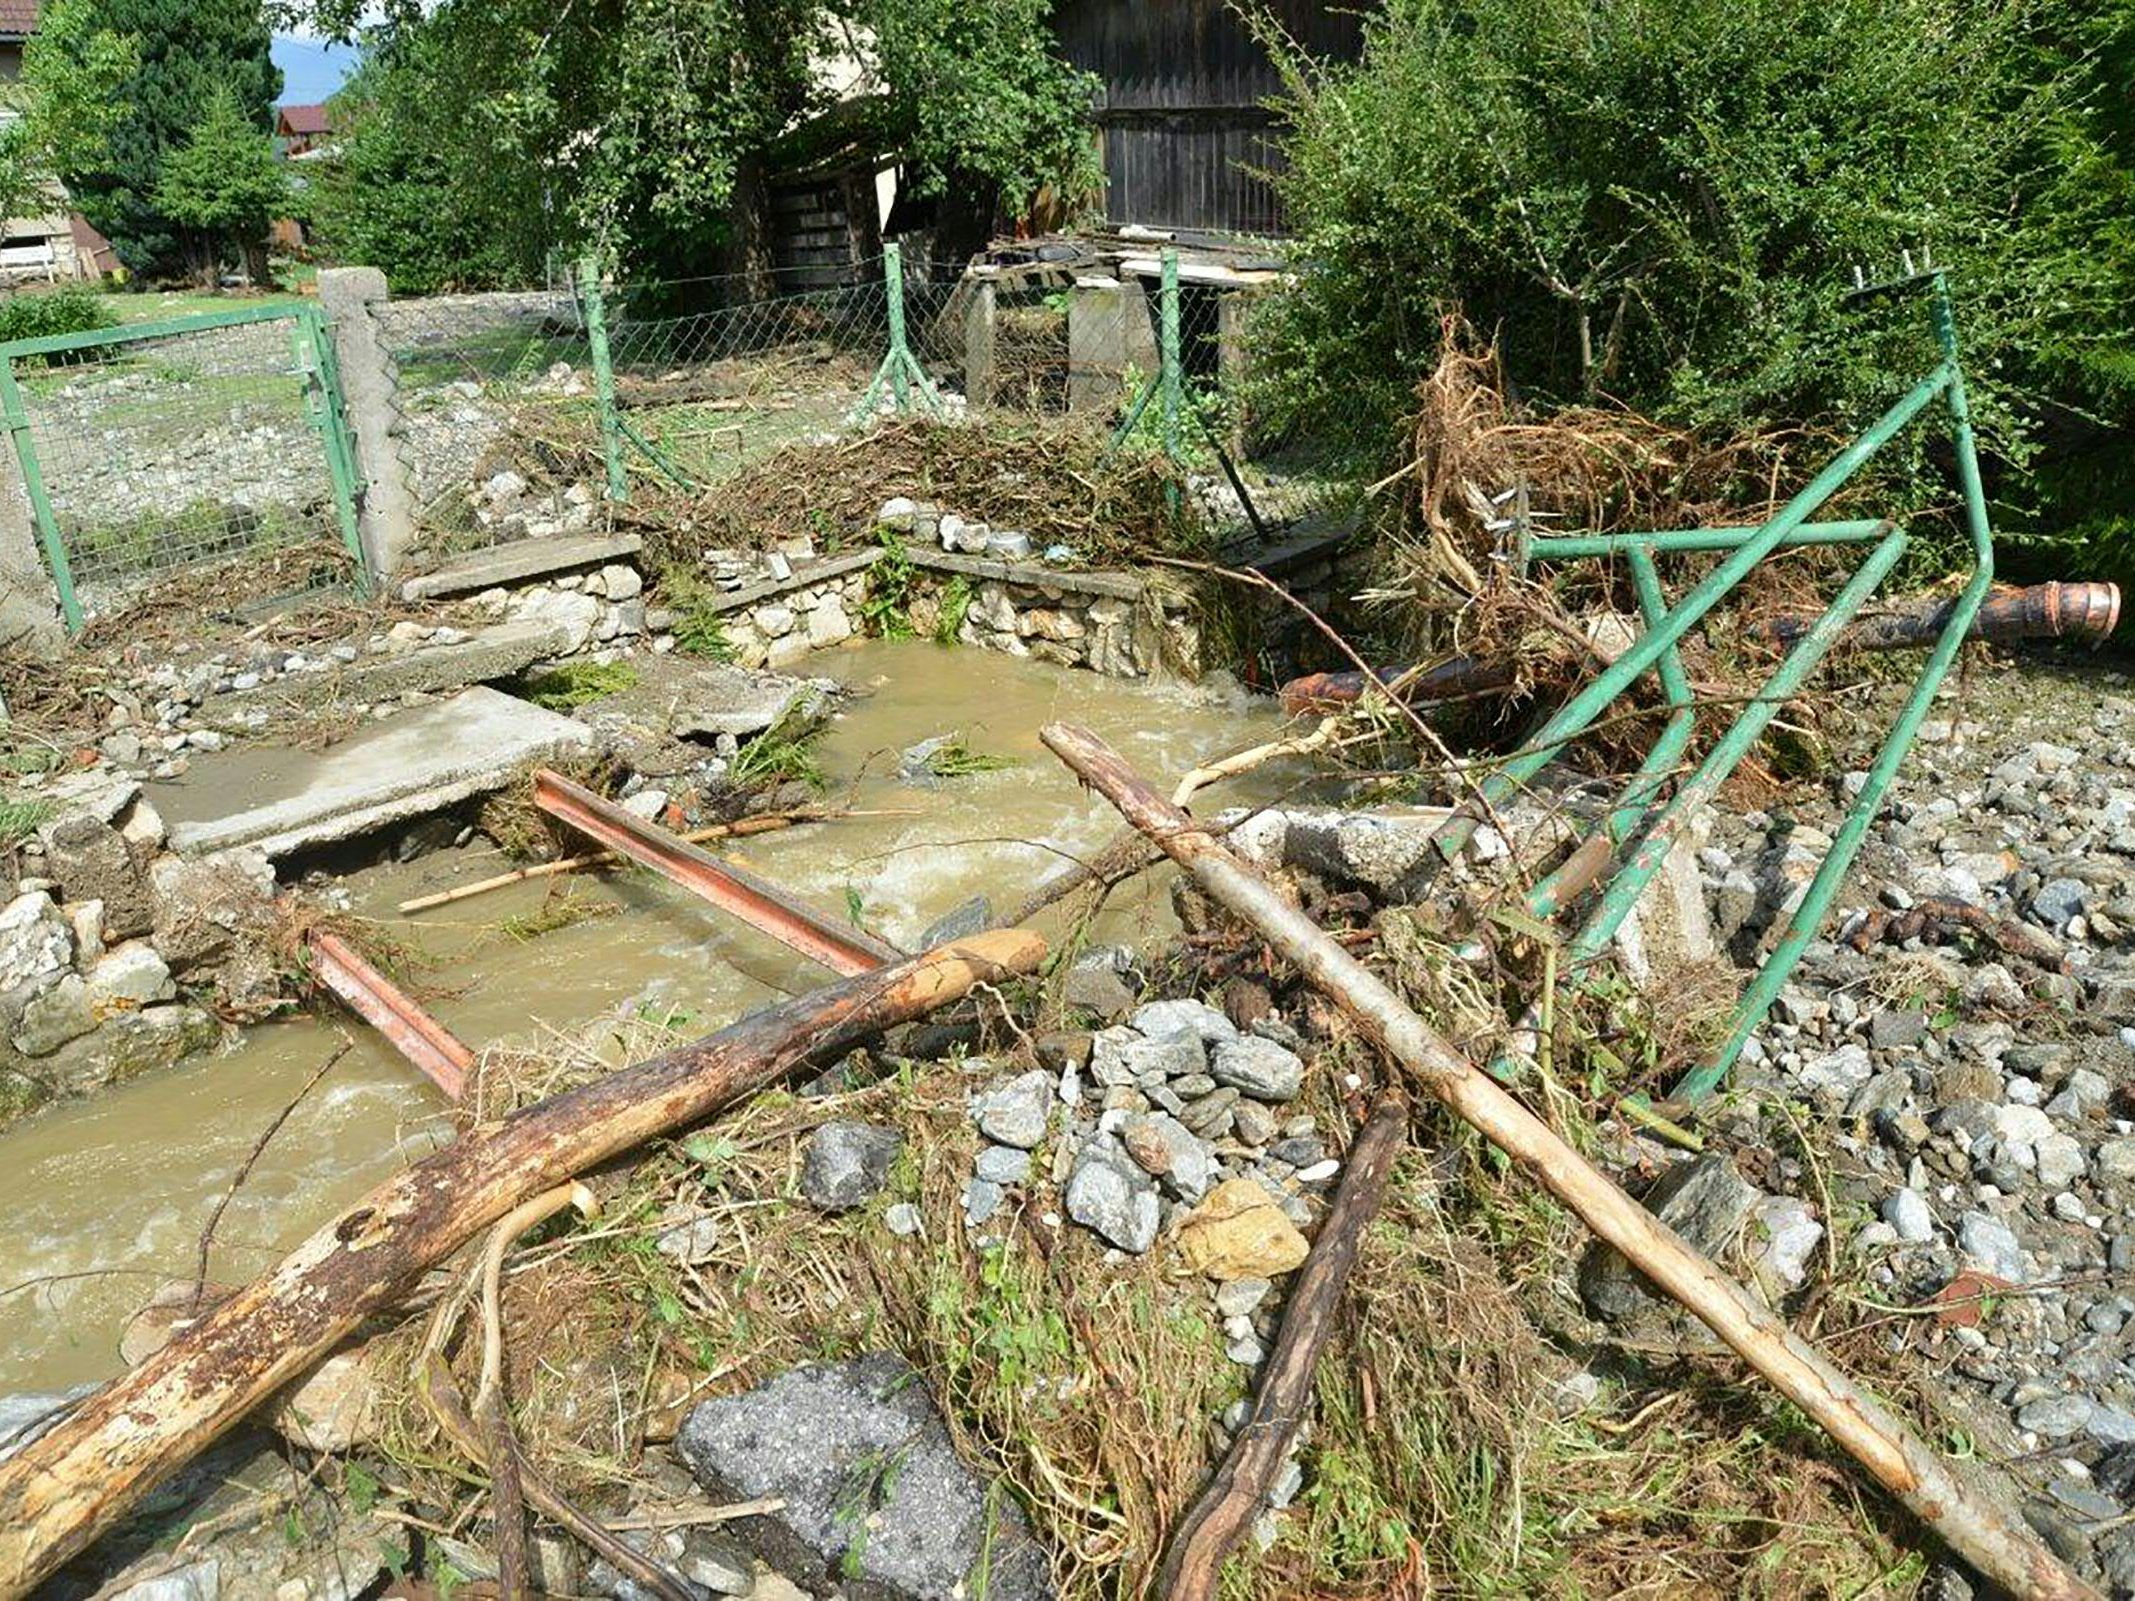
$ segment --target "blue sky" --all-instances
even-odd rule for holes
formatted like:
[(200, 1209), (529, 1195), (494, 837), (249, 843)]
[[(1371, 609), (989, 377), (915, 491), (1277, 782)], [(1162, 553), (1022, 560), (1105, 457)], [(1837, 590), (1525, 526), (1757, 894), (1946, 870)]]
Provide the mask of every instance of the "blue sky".
[(272, 42), (272, 58), (284, 73), (284, 84), (278, 104), (306, 104), (325, 101), (356, 67), (357, 51), (352, 47), (289, 35), (276, 35)]

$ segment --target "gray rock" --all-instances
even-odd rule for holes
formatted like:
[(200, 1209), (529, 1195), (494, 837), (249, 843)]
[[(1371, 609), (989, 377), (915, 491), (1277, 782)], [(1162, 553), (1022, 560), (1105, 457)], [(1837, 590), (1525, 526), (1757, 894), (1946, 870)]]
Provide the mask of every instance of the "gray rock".
[(1117, 1026), (1100, 1031), (1094, 1038), (1090, 1073), (1098, 1084), (1109, 1087), (1132, 1086), (1149, 1074), (1164, 1078), (1180, 1078), (1201, 1072), (1207, 1063), (1200, 1037), (1190, 1032), (1178, 1032), (1163, 1038), (1148, 1038), (1130, 1027)]
[(12, 1038), (15, 1047), (26, 1057), (48, 1056), (70, 1041), (87, 1034), (96, 1027), (96, 1017), (91, 1008), (88, 989), (79, 975), (70, 972), (62, 976), (52, 987), (39, 994), (25, 1006)]
[(1135, 1010), (1129, 1019), (1130, 1026), (1147, 1038), (1153, 1040), (1168, 1039), (1182, 1034), (1192, 1036), (1207, 1044), (1214, 1045), (1238, 1038), (1238, 1030), (1223, 1013), (1197, 1000), (1177, 999), (1146, 1003)]
[(1078, 1159), (1066, 1187), (1065, 1199), (1069, 1216), (1122, 1250), (1137, 1254), (1146, 1251), (1155, 1239), (1159, 1220), (1159, 1201), (1152, 1181), (1123, 1153), (1106, 1141), (1093, 1141)]
[(1961, 1253), (1987, 1273), (2012, 1283), (2026, 1283), (2031, 1276), (2021, 1243), (2007, 1225), (1983, 1212), (1970, 1210), (1960, 1218), (1958, 1228), (1958, 1243)]
[(1882, 1203), (1882, 1216), (1892, 1226), (1901, 1242), (1912, 1244), (1923, 1243), (1933, 1238), (1934, 1220), (1927, 1201), (1916, 1191), (1908, 1187), (1899, 1189)]
[(2135, 1137), (2122, 1137), (2100, 1143), (2094, 1154), (2092, 1163), (2095, 1180), (2102, 1185), (2124, 1185), (2135, 1181)]
[(1063, 984), (1062, 997), (1066, 1006), (1091, 1012), (1101, 1019), (1109, 1020), (1123, 1015), (1136, 1005), (1137, 991), (1114, 964), (1100, 957), (1085, 957), (1071, 968)]
[(70, 968), (74, 954), (74, 932), (46, 892), (39, 889), (18, 895), (0, 910), (0, 1027), (12, 1028), (31, 999), (55, 983)]
[(103, 1594), (105, 1601), (216, 1601), (220, 1593), (220, 1564), (218, 1559), (210, 1557)]
[(1819, 1096), (1841, 1102), (1846, 1101), (1864, 1085), (1871, 1075), (1871, 1062), (1867, 1047), (1857, 1042), (1850, 1042), (1806, 1062), (1797, 1073), (1802, 1087)]
[(1257, 1310), (1273, 1288), (1269, 1280), (1258, 1278), (1242, 1278), (1227, 1281), (1218, 1285), (1215, 1292), (1215, 1303), (1218, 1311), (1223, 1317), (1248, 1316)]
[(1883, 1010), (1872, 1014), (1869, 1024), (1870, 1043), (1878, 1050), (1906, 1048), (1918, 1043), (1925, 1031), (1926, 1017), (1924, 1012), (1917, 1010)]
[(1302, 1086), (1304, 1064), (1295, 1053), (1282, 1046), (1254, 1036), (1246, 1036), (1218, 1045), (1208, 1070), (1219, 1084), (1234, 1088), (1245, 1094), (1264, 1101), (1285, 1101), (1296, 1097)]
[(900, 1202), (886, 1208), (883, 1215), (884, 1224), (892, 1234), (902, 1237), (918, 1235), (923, 1229), (923, 1217), (918, 1207), (914, 1203)]
[(1023, 1183), (1029, 1176), (1032, 1158), (1030, 1150), (1002, 1145), (989, 1145), (979, 1152), (974, 1165), (977, 1176), (998, 1185), (1013, 1185)]
[(917, 948), (924, 950), (955, 940), (967, 938), (991, 927), (994, 921), (990, 898), (980, 893), (960, 904), (928, 927), (921, 936)]
[(2020, 1428), (2049, 1438), (2061, 1438), (2081, 1432), (2090, 1421), (2094, 1408), (2088, 1399), (2079, 1395), (2053, 1395), (2031, 1401), (2017, 1411), (2016, 1420)]
[(825, 1211), (846, 1211), (863, 1205), (880, 1191), (902, 1146), (902, 1136), (897, 1130), (841, 1118), (821, 1125), (809, 1138), (803, 1161), (800, 1182), (802, 1194), (814, 1205)]
[(2032, 913), (2039, 922), (2058, 931), (2086, 910), (2089, 894), (2088, 887), (2080, 880), (2068, 877), (2057, 877), (2046, 880), (2034, 893), (2031, 902)]
[(1000, 1184), (985, 1178), (975, 1176), (967, 1183), (962, 1198), (967, 1224), (974, 1227), (987, 1223), (998, 1211), (1005, 1197), (1005, 1191)]
[(169, 967), (146, 940), (133, 940), (114, 948), (97, 960), (87, 979), (88, 1001), (98, 1016), (114, 1010), (134, 1009), (174, 998), (176, 991)]
[(1805, 1281), (1808, 1259), (1823, 1237), (1824, 1230), (1804, 1201), (1793, 1197), (1766, 1197), (1758, 1201), (1752, 1211), (1755, 1237), (1748, 1253), (1753, 1270), (1783, 1289), (1797, 1288)]
[(47, 1432), (72, 1411), (77, 1403), (101, 1386), (94, 1382), (78, 1385), (63, 1391), (14, 1394), (0, 1397), (0, 1462)]
[(717, 1595), (747, 1597), (753, 1594), (756, 1583), (754, 1566), (748, 1555), (737, 1546), (705, 1529), (691, 1529), (683, 1535), (683, 1553), (676, 1563), (677, 1570), (689, 1581)]
[(996, 1143), (1026, 1150), (1033, 1148), (1043, 1140), (1054, 1095), (1055, 1079), (1043, 1069), (1032, 1069), (978, 1096), (973, 1099), (972, 1114), (983, 1134)]
[(2095, 1404), (2085, 1426), (2086, 1432), (2094, 1439), (2107, 1446), (2120, 1446), (2135, 1444), (2135, 1414), (2119, 1406), (2101, 1402)]
[(785, 1504), (770, 1516), (825, 1566), (827, 1576), (872, 1583), (904, 1601), (931, 1601), (983, 1592), (992, 1601), (1040, 1601), (1053, 1595), (1045, 1553), (1033, 1539), (1013, 1494), (996, 1492), (958, 1458), (921, 1375), (899, 1356), (880, 1352), (844, 1363), (800, 1366), (753, 1390), (696, 1406), (678, 1434), (674, 1447), (711, 1496), (778, 1499)]
[(1200, 1200), (1214, 1184), (1218, 1170), (1214, 1152), (1174, 1117), (1162, 1113), (1127, 1118), (1119, 1132), (1122, 1145), (1138, 1166), (1159, 1180), (1182, 1199), (1190, 1202)]
[[(1645, 1199), (1647, 1210), (1709, 1256), (1722, 1257), (1732, 1246), (1761, 1195), (1738, 1175), (1731, 1158), (1722, 1152), (1710, 1152), (1675, 1164), (1653, 1187)], [(1636, 1270), (1614, 1248), (1598, 1245), (1590, 1250), (1581, 1268), (1580, 1290), (1590, 1308), (1603, 1319), (1620, 1322), (1645, 1314), (1660, 1304)]]
[(2065, 1133), (2055, 1132), (2038, 1139), (2033, 1148), (2037, 1176), (2040, 1184), (2050, 1190), (2063, 1190), (2083, 1175), (2087, 1164), (2086, 1154), (2078, 1141)]

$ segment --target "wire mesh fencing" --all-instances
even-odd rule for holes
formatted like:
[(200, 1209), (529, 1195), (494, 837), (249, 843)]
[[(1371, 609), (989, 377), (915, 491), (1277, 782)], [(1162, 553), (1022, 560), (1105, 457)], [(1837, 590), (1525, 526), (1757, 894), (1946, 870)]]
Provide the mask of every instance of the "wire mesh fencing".
[(164, 324), (0, 345), (8, 419), (16, 437), (14, 468), (31, 508), (69, 625), (180, 574), (303, 546), (317, 547), (322, 571), (289, 575), (294, 589), (347, 580), (360, 558), (354, 520), (352, 470), (329, 344), (314, 309), (208, 314)]
[(591, 527), (597, 516), (600, 480), (586, 465), (599, 460), (599, 408), (593, 355), (581, 296), (569, 279), (549, 288), (428, 297), (386, 302), (372, 313), (394, 377), (394, 435), (430, 541), (440, 549), (453, 550)]

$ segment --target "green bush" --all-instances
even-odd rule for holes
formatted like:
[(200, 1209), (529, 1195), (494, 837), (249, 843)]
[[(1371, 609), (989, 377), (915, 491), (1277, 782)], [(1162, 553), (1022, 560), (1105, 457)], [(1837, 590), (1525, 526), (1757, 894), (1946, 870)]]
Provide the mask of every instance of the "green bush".
[(1780, 425), (1817, 420), (1857, 429), (1930, 368), (1935, 351), (1918, 301), (1842, 302), (1856, 263), (1878, 278), (1896, 273), (1901, 248), (1950, 266), (1976, 412), (2005, 465), (2024, 462), (2069, 363), (2124, 336), (2128, 262), (2093, 247), (2120, 195), (2085, 52), (2064, 47), (2051, 25), (2074, 7), (1989, 0), (1394, 0), (1370, 23), (1361, 64), (1326, 66), (1289, 58), (1287, 169), (1280, 182), (1304, 271), (1257, 360), (1297, 420), (1317, 410), (1364, 408), (1393, 428), (1435, 355), (1442, 311), (1455, 304), (1500, 344), (1511, 378), (1531, 400), (1618, 401), (1686, 425)]
[(90, 288), (71, 287), (46, 292), (22, 291), (0, 300), (0, 341), (52, 336), (113, 327), (120, 321), (104, 296)]

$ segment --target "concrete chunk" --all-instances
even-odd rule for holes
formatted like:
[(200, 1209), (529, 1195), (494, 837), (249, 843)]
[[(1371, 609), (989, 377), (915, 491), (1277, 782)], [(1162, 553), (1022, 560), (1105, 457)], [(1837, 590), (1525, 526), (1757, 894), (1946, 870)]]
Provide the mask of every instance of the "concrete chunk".
[(476, 687), (438, 704), (410, 710), (314, 758), (285, 751), (245, 750), (195, 763), (184, 785), (159, 790), (156, 801), (170, 822), (170, 844), (182, 856), (194, 857), (250, 844), (272, 859), (438, 811), (506, 784), (520, 765), (588, 748), (595, 736), (580, 722), (487, 688)]
[(383, 701), (418, 692), (439, 692), (514, 676), (535, 663), (567, 653), (574, 646), (570, 629), (562, 620), (534, 616), (486, 628), (464, 640), (395, 654), (367, 657), (336, 671), (285, 675), (255, 688), (212, 697), (202, 715), (219, 720), (254, 706), (282, 707)]
[(521, 540), (460, 556), (431, 572), (408, 579), (401, 586), (402, 597), (410, 602), (472, 594), (598, 565), (606, 566), (636, 555), (642, 548), (642, 539), (633, 533)]

